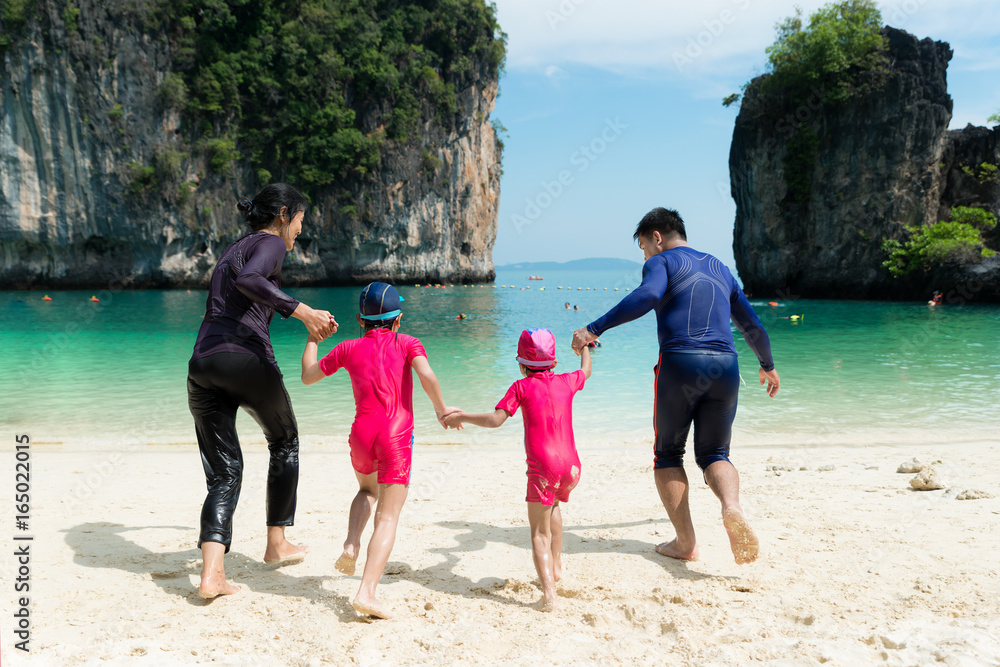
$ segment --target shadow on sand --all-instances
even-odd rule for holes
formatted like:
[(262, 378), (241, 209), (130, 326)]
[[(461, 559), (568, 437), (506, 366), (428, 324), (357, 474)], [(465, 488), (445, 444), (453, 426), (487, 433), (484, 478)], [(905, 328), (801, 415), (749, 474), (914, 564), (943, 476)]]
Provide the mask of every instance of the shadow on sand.
[[(195, 530), (188, 526), (128, 526), (106, 522), (83, 523), (66, 530), (66, 544), (74, 550), (74, 563), (87, 567), (115, 569), (148, 576), (165, 593), (182, 598), (191, 605), (200, 606), (211, 604), (214, 600), (204, 600), (198, 594), (196, 585), (192, 586), (189, 576), (200, 577), (201, 553), (196, 547), (180, 551), (152, 551), (131, 541), (123, 535), (129, 532), (151, 529), (170, 529), (191, 533)], [(322, 583), (333, 576), (294, 576), (283, 571), (295, 565), (266, 565), (239, 552), (231, 551), (225, 556), (226, 576), (245, 590), (301, 598), (326, 605), (344, 622), (360, 620), (347, 597), (322, 589)]]
[[(150, 529), (192, 531), (188, 526), (128, 526), (106, 522), (93, 522), (78, 525), (66, 530), (66, 543), (74, 550), (74, 562), (85, 567), (117, 569), (135, 574), (147, 575), (165, 593), (183, 598), (190, 605), (203, 606), (213, 602), (201, 599), (189, 578), (200, 574), (201, 552), (195, 548), (178, 551), (152, 551), (126, 538), (125, 533)], [(507, 582), (507, 578), (487, 577), (476, 581), (455, 572), (458, 563), (472, 553), (484, 551), (490, 543), (514, 545), (523, 549), (526, 562), (531, 560), (530, 539), (527, 525), (503, 527), (474, 522), (444, 521), (436, 524), (455, 532), (453, 546), (431, 548), (429, 552), (441, 555), (445, 561), (429, 567), (415, 570), (403, 562), (388, 562), (382, 582), (398, 579), (410, 581), (444, 594), (487, 600), (522, 607), (530, 605), (501, 594)], [(332, 570), (329, 576), (294, 576), (283, 571), (294, 566), (266, 565), (241, 553), (232, 551), (226, 557), (227, 576), (242, 587), (255, 592), (301, 598), (325, 605), (333, 611), (341, 622), (365, 622), (354, 610), (348, 598), (322, 588), (323, 582), (339, 575)], [(573, 531), (618, 529), (646, 525), (647, 521), (564, 527), (563, 554), (604, 554), (609, 553), (637, 555), (660, 566), (674, 578), (689, 580), (734, 580), (738, 577), (705, 574), (691, 569), (688, 563), (664, 557), (656, 553), (652, 544), (634, 539), (616, 538), (603, 539), (582, 537)]]
[[(471, 598), (486, 599), (516, 606), (529, 606), (498, 593), (508, 581), (504, 578), (489, 577), (476, 581), (457, 573), (454, 567), (471, 553), (485, 550), (490, 543), (506, 544), (523, 548), (526, 562), (531, 562), (530, 532), (526, 522), (524, 526), (503, 527), (474, 522), (456, 521), (443, 521), (436, 524), (455, 532), (455, 546), (431, 548), (430, 552), (441, 555), (444, 559), (442, 563), (416, 570), (403, 563), (389, 563), (386, 569), (386, 578), (395, 577), (417, 583), (437, 592)], [(738, 577), (707, 574), (691, 569), (688, 562), (665, 557), (655, 552), (655, 545), (638, 540), (621, 538), (600, 539), (583, 537), (572, 531), (617, 529), (648, 525), (648, 520), (623, 523), (564, 527), (563, 554), (604, 554), (608, 553), (637, 555), (660, 566), (674, 578), (686, 580), (737, 580)]]

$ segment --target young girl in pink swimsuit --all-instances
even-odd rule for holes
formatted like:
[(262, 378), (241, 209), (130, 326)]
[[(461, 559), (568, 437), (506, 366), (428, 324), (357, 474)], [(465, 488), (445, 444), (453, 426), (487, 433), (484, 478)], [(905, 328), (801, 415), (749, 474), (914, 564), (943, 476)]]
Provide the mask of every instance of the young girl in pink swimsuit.
[(376, 597), (375, 590), (393, 547), (399, 515), (407, 495), (411, 464), (413, 424), (412, 394), (413, 390), (412, 368), (432, 402), (439, 421), (451, 409), (445, 406), (437, 379), (429, 364), (423, 347), (418, 339), (398, 332), (402, 315), (399, 305), (403, 300), (391, 285), (377, 282), (368, 285), (361, 293), (358, 321), (365, 331), (362, 338), (343, 341), (317, 362), (318, 339), (310, 335), (302, 359), (302, 382), (311, 385), (345, 367), (349, 373), (356, 404), (356, 415), (349, 437), (351, 459), (360, 487), (351, 505), (348, 530), (343, 552), (334, 567), (342, 573), (353, 575), (360, 548), (360, 539), (376, 501), (375, 528), (369, 544), (361, 584), (352, 605), (360, 613), (381, 618), (390, 618), (390, 612)]
[(448, 414), (443, 421), (449, 427), (459, 427), (465, 423), (492, 428), (499, 427), (522, 406), (527, 460), (527, 501), (534, 564), (542, 587), (541, 611), (554, 611), (558, 605), (555, 584), (561, 577), (562, 518), (559, 503), (568, 501), (570, 492), (579, 482), (581, 465), (574, 441), (571, 410), (574, 394), (582, 389), (591, 372), (589, 349), (585, 346), (581, 351), (581, 369), (575, 372), (556, 375), (551, 370), (556, 365), (554, 336), (548, 329), (529, 329), (523, 331), (519, 339), (517, 360), (524, 378), (514, 383), (497, 405), (494, 413), (468, 414), (460, 410)]

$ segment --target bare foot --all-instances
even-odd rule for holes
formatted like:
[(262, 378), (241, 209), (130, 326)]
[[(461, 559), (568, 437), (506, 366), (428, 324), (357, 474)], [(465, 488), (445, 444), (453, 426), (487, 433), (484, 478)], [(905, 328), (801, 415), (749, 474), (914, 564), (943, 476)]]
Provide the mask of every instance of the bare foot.
[(698, 559), (698, 553), (697, 546), (687, 550), (679, 548), (676, 543), (676, 539), (656, 545), (655, 551), (661, 555), (676, 559), (688, 561), (693, 561)]
[(391, 614), (387, 608), (376, 599), (362, 599), (360, 595), (352, 602), (353, 608), (358, 612), (364, 615), (371, 616), (378, 618), (387, 619), (391, 618)]
[(753, 562), (757, 559), (759, 551), (759, 542), (754, 532), (748, 523), (739, 507), (731, 507), (723, 510), (723, 522), (729, 536), (734, 557), (736, 564), (745, 564)]
[(546, 597), (541, 598), (537, 604), (538, 609), (543, 612), (555, 612), (558, 608), (558, 598), (554, 595), (551, 599)]
[(240, 588), (227, 582), (224, 578), (217, 579), (210, 577), (201, 579), (198, 593), (201, 598), (208, 600), (224, 595), (232, 595), (239, 592)]
[(308, 551), (308, 547), (304, 545), (296, 545), (286, 540), (282, 543), (275, 545), (268, 544), (263, 559), (265, 564), (285, 564), (303, 561)]
[(353, 547), (346, 547), (341, 555), (335, 563), (335, 569), (338, 571), (347, 575), (354, 575), (356, 567), (357, 555), (353, 553)]

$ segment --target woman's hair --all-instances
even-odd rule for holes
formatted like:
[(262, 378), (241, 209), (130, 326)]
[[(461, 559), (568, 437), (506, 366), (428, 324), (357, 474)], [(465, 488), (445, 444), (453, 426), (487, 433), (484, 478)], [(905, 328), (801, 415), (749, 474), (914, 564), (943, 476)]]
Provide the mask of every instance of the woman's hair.
[(252, 200), (244, 197), (239, 200), (236, 206), (244, 218), (245, 223), (254, 231), (259, 231), (269, 226), (278, 215), (282, 207), (286, 207), (289, 218), (294, 217), (298, 212), (307, 210), (308, 200), (294, 187), (285, 183), (273, 183), (264, 187)]

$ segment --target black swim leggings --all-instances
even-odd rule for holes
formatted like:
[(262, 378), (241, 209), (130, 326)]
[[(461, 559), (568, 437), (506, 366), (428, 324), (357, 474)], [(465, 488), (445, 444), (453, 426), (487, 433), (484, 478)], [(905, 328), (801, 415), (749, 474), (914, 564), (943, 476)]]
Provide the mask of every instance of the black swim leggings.
[(662, 352), (655, 373), (655, 400), (654, 411), (655, 453), (654, 468), (682, 467), (686, 443), (692, 422), (694, 426), (694, 446), (696, 463), (703, 470), (716, 461), (728, 461), (732, 428), (737, 409), (740, 378), (736, 354), (705, 352)]
[(266, 525), (271, 526), (293, 526), (299, 467), (297, 425), (280, 372), (270, 363), (251, 353), (217, 353), (190, 361), (187, 384), (189, 408), (194, 418), (198, 442), (209, 491), (202, 509), (199, 547), (206, 541), (223, 543), (228, 553), (231, 545), (233, 516), (240, 494), (243, 470), (243, 458), (235, 426), (237, 409), (241, 407), (260, 425), (267, 441), (270, 454), (266, 493)]

